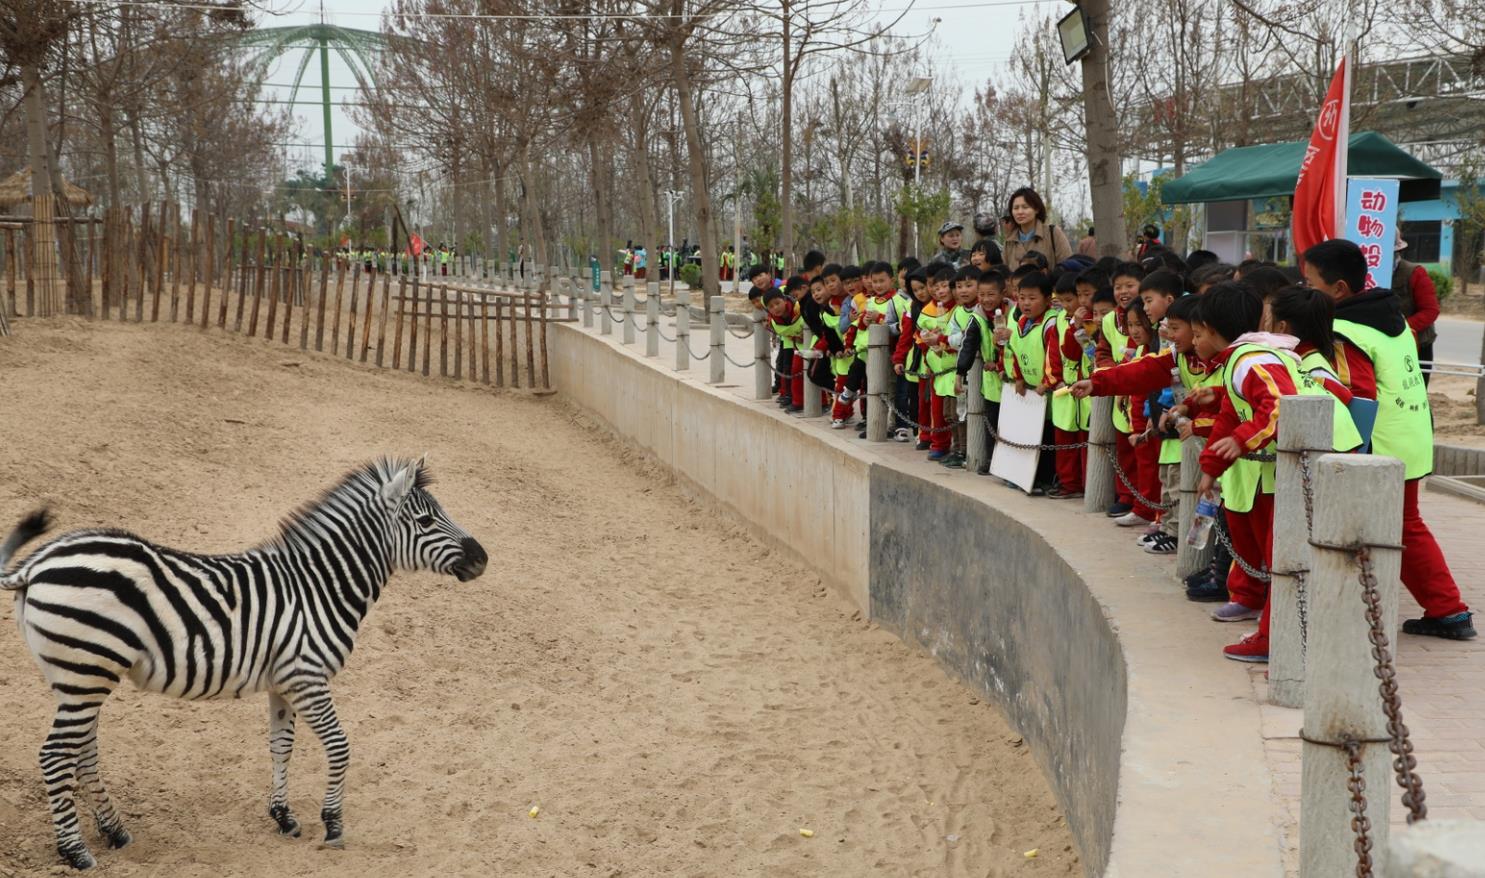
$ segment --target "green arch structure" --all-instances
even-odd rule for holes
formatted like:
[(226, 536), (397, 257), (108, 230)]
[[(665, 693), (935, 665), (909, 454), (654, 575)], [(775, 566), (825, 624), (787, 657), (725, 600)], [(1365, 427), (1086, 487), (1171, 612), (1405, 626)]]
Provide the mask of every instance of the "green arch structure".
[(260, 83), (266, 79), (271, 66), (278, 58), (297, 50), (303, 50), (295, 73), (289, 98), (290, 106), (295, 103), (305, 71), (317, 53), (320, 64), (322, 109), (324, 130), (324, 173), (327, 180), (333, 177), (334, 162), (329, 73), (329, 55), (333, 49), (350, 69), (358, 84), (364, 91), (373, 92), (377, 83), (371, 58), (387, 47), (388, 37), (381, 32), (347, 28), (321, 22), (299, 26), (254, 29), (239, 38), (239, 45), (256, 51), (251, 62), (256, 70), (256, 78)]

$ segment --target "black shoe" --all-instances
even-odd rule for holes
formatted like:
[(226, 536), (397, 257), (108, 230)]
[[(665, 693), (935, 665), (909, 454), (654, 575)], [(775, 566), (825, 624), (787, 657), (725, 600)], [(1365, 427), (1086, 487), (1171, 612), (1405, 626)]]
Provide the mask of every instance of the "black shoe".
[(915, 445), (915, 449), (920, 451), (927, 450), (931, 447), (931, 442), (919, 440)]
[(1107, 509), (1105, 513), (1107, 517), (1114, 518), (1120, 517), (1127, 514), (1133, 510), (1133, 506), (1130, 504), (1116, 502)]
[(864, 428), (858, 432), (858, 438), (863, 439), (867, 439), (867, 432)]
[(986, 476), (990, 475), (989, 463), (984, 463), (976, 468), (976, 475)]
[(1224, 580), (1207, 579), (1196, 586), (1187, 588), (1186, 593), (1187, 599), (1194, 602), (1225, 602), (1228, 598), (1228, 592)]
[(799, 414), (803, 412), (803, 407), (801, 406), (791, 405), (786, 409), (788, 413), (795, 414)]
[(965, 464), (965, 459), (963, 455), (952, 453), (939, 463), (948, 468), (962, 469)]
[(1455, 640), (1468, 640), (1476, 637), (1477, 633), (1471, 622), (1472, 614), (1467, 611), (1446, 617), (1438, 618), (1423, 617), (1404, 621), (1402, 627), (1403, 633)]

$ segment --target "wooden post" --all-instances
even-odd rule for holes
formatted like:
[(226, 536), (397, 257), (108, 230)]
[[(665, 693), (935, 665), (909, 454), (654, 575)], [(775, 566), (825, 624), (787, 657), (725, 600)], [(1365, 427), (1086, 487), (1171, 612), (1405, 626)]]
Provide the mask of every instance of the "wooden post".
[(234, 217), (228, 219), (226, 225), (226, 237), (223, 254), (224, 260), (224, 274), (221, 280), (221, 300), (219, 304), (218, 327), (225, 330), (225, 326), (229, 301), (234, 284), (234, 279), (236, 266), (236, 255), (239, 251), (235, 238), (236, 232), (236, 222)]
[(200, 225), (199, 218), (193, 214), (190, 235), (190, 245), (188, 251), (188, 283), (185, 310), (186, 317), (185, 322), (190, 325), (195, 325), (195, 314), (197, 278), (200, 267), (199, 249), (200, 245)]
[(353, 275), (353, 290), (355, 285), (354, 272), (359, 270), (359, 266), (352, 266), (348, 263), (344, 270), (337, 271), (336, 276), (334, 307), (331, 332), (332, 350), (332, 356), (339, 356), (340, 330), (344, 301), (343, 296), (345, 276), (349, 273)]
[(316, 352), (322, 352), (325, 330), (325, 316), (329, 274), (332, 258), (325, 258), (321, 261), (316, 310), (315, 346)]
[[(1197, 498), (1197, 488), (1202, 474), (1198, 462), (1206, 441), (1202, 437), (1193, 436), (1182, 441), (1178, 488), (1178, 541), (1176, 567), (1176, 574), (1183, 579), (1207, 567), (1211, 562), (1215, 547), (1216, 539), (1210, 539), (1204, 548), (1198, 549), (1187, 544), (1186, 537), (1194, 521)], [(1090, 448), (1090, 463), (1092, 458), (1092, 452)]]
[(1084, 508), (1088, 512), (1103, 512), (1115, 501), (1114, 474), (1109, 455), (1114, 452), (1118, 437), (1113, 427), (1112, 416), (1113, 399), (1109, 397), (1092, 397), (1092, 404), (1085, 489)]
[(462, 313), (467, 311), (464, 323), (468, 331), (467, 347), (468, 363), (467, 378), (472, 382), (476, 380), (478, 361), (478, 334), (475, 307), (474, 291), (464, 290), (461, 294), (460, 308)]
[(481, 379), (483, 384), (490, 385), (489, 315), (488, 300), (488, 295), (480, 294), (480, 313), (482, 368)]
[(454, 317), (453, 321), (454, 339), (453, 376), (454, 380), (462, 380), (463, 374), (463, 324), (462, 320), (463, 304), (463, 292), (456, 288), (454, 292)]
[(522, 386), (520, 376), (519, 361), (517, 304), (518, 300), (513, 293), (509, 300), (510, 318), (508, 322), (509, 327), (510, 363), (510, 371), (511, 387), (518, 389)]
[(658, 357), (659, 345), (659, 337), (658, 333), (659, 323), (660, 289), (657, 281), (647, 286), (647, 299), (645, 304), (646, 326), (646, 337), (645, 357)]
[(439, 330), (440, 334), (440, 377), (448, 378), (448, 289), (446, 285), (442, 285), (439, 292), (440, 320)]
[[(983, 391), (983, 360), (977, 357), (966, 379), (966, 452), (965, 469), (978, 471), (989, 467), (990, 455), (987, 416)], [(889, 368), (889, 382), (895, 377)]]
[(610, 310), (613, 303), (613, 288), (611, 278), (611, 272), (604, 272), (601, 277), (599, 325), (601, 335), (606, 336), (611, 335), (613, 328)]
[(301, 319), (299, 344), (301, 351), (308, 351), (310, 319), (312, 312), (310, 300), (314, 277), (312, 264), (306, 259), (304, 263), (295, 270), (298, 278), (298, 285), (301, 292), (300, 300), (300, 311)]
[(723, 296), (715, 296), (709, 304), (708, 310), (710, 338), (709, 373), (709, 383), (716, 385), (723, 383), (725, 379), (725, 317)]
[[(202, 235), (201, 247), (204, 251), (204, 264), (201, 272), (203, 284), (201, 304), (200, 328), (205, 331), (209, 322), (212, 289), (218, 278), (216, 258), (214, 217), (208, 213), (205, 221), (206, 225)], [(193, 218), (193, 232), (196, 224)]]
[(409, 341), (407, 367), (407, 371), (412, 372), (416, 371), (416, 367), (418, 343), (418, 315), (420, 294), (419, 281), (416, 269), (416, 262), (414, 262), (414, 270), (411, 277), (409, 296), (403, 303), (403, 307), (408, 308), (409, 326)]
[(8, 307), (10, 316), (17, 316), (16, 298), (17, 284), (17, 252), (15, 234), (14, 229), (5, 229), (6, 285), (5, 289), (6, 299), (5, 306)]
[[(553, 303), (548, 293), (538, 292), (539, 315), (538, 336), (541, 390), (550, 390), (549, 357), (548, 345), (549, 325), (549, 305)], [(533, 385), (535, 380), (533, 375)]]
[(378, 332), (377, 347), (375, 359), (375, 365), (381, 368), (384, 364), (384, 354), (386, 346), (386, 331), (388, 319), (388, 312), (391, 305), (391, 291), (390, 287), (391, 275), (387, 274), (383, 276), (382, 298), (382, 305), (378, 325)]
[(400, 273), (398, 279), (398, 289), (396, 299), (397, 304), (394, 330), (392, 367), (394, 371), (401, 369), (401, 359), (404, 317), (404, 313), (407, 303), (407, 277), (405, 273)]
[(164, 290), (164, 273), (167, 256), (168, 238), (168, 203), (162, 200), (160, 204), (160, 211), (158, 223), (155, 229), (155, 256), (153, 280), (153, 296), (151, 314), (151, 322), (158, 322), (160, 314), (161, 302)]
[[(1333, 447), (1334, 402), (1329, 396), (1290, 395), (1280, 399), (1270, 596), (1269, 699), (1275, 704), (1296, 709), (1304, 704), (1306, 633), (1302, 628), (1300, 593), (1302, 576), (1307, 583), (1311, 565), (1310, 528), (1305, 506), (1305, 489), (1300, 454), (1304, 449), (1316, 449), (1309, 457), (1312, 462)], [(1306, 609), (1304, 616), (1312, 618)]]
[(273, 263), (270, 276), (271, 282), (271, 291), (268, 303), (265, 330), (263, 337), (268, 340), (272, 340), (275, 334), (277, 310), (284, 279), (284, 244), (282, 232), (275, 238)]
[[(113, 268), (111, 256), (114, 239), (113, 223), (115, 212), (112, 207), (104, 212), (101, 247), (102, 251), (99, 256), (99, 266), (101, 278), (100, 289), (100, 312), (103, 320), (111, 319), (111, 305), (113, 290)], [(0, 301), (0, 311), (8, 315), (7, 303)]]
[(127, 212), (131, 238), (138, 237), (131, 243), (130, 250), (134, 250), (137, 243), (138, 257), (129, 261), (134, 265), (135, 282), (135, 298), (134, 319), (136, 323), (143, 321), (144, 298), (149, 278), (149, 262), (148, 258), (149, 248), (148, 234), (149, 224), (149, 209), (147, 204), (140, 207), (140, 221), (137, 236), (134, 233), (132, 211)]
[[(90, 218), (87, 223), (86, 253), (83, 279), (85, 286), (85, 298), (89, 310), (88, 317), (96, 316), (93, 304), (93, 281), (95, 270), (95, 260), (97, 256), (97, 246), (94, 222)], [(105, 309), (103, 316), (107, 317)], [(102, 307), (106, 309), (106, 303)]]
[(503, 296), (496, 296), (494, 300), (494, 318), (495, 322), (494, 331), (495, 348), (494, 353), (496, 374), (495, 383), (497, 387), (505, 387), (505, 380), (504, 335), (502, 331), (502, 315), (504, 300)]
[(249, 319), (248, 334), (250, 338), (257, 336), (258, 319), (267, 280), (267, 229), (259, 229), (258, 242), (251, 313)]
[(365, 271), (359, 263), (352, 275), (351, 291), (347, 316), (347, 331), (344, 356), (349, 360), (354, 358), (356, 319), (359, 300), (359, 280), (361, 276), (370, 277), (370, 272)]
[(182, 236), (179, 205), (171, 205), (171, 215), (173, 232), (171, 238), (171, 278), (170, 319), (172, 323), (178, 322), (179, 312), (180, 283), (182, 270), (183, 254)]
[[(891, 399), (892, 381), (891, 356), (889, 346), (889, 331), (887, 325), (879, 322), (868, 325), (867, 380), (869, 392), (867, 399), (867, 439), (873, 442), (886, 442), (889, 437), (890, 417), (887, 403)], [(766, 361), (763, 371), (766, 376)]]
[(434, 285), (430, 282), (425, 289), (425, 301), (423, 310), (424, 326), (424, 343), (422, 365), (422, 374), (425, 378), (430, 376), (430, 368), (432, 341), (431, 337), (432, 329), (432, 314), (433, 292)]
[(690, 357), (689, 348), (690, 322), (689, 304), (690, 300), (689, 290), (681, 289), (676, 292), (675, 353), (675, 367), (677, 371), (689, 371)]
[(284, 309), (281, 342), (285, 344), (289, 344), (291, 320), (294, 312), (296, 300), (300, 298), (299, 283), (301, 279), (301, 273), (297, 265), (293, 264), (294, 258), (292, 249), (286, 251), (282, 270), (284, 274), (283, 287), (283, 305)]
[(366, 294), (359, 356), (358, 361), (365, 364), (368, 360), (374, 301), (376, 297), (376, 281), (379, 277), (386, 278), (385, 272), (375, 272), (370, 275)]
[[(808, 418), (820, 417), (823, 413), (823, 400), (820, 388), (813, 383), (806, 374), (803, 379), (804, 396), (802, 416)], [(803, 353), (811, 352), (814, 342), (812, 331), (806, 326), (801, 333), (799, 350)], [(802, 367), (808, 373), (812, 360), (802, 358)], [(821, 354), (828, 356), (828, 352)]]
[(635, 322), (636, 298), (633, 279), (626, 279), (621, 317), (622, 323), (622, 342), (626, 345), (633, 345), (635, 341)]
[(534, 337), (534, 322), (532, 313), (533, 303), (537, 301), (541, 302), (544, 310), (544, 294), (533, 289), (527, 292), (523, 300), (525, 330), (527, 378), (529, 388), (536, 389), (536, 372), (535, 357), (536, 343)]
[(1393, 782), (1388, 745), (1377, 741), (1388, 737), (1373, 656), (1354, 546), (1369, 545), (1382, 613), (1382, 630), (1390, 640), (1395, 631), (1401, 552), (1396, 548), (1401, 536), (1404, 466), (1398, 459), (1369, 455), (1325, 454), (1313, 460), (1313, 540), (1326, 548), (1314, 548), (1310, 575), (1307, 679), (1304, 701), (1304, 738), (1302, 756), (1300, 875), (1304, 878), (1330, 878), (1356, 872), (1346, 751), (1334, 745), (1348, 739), (1360, 741), (1373, 851), (1385, 858)]

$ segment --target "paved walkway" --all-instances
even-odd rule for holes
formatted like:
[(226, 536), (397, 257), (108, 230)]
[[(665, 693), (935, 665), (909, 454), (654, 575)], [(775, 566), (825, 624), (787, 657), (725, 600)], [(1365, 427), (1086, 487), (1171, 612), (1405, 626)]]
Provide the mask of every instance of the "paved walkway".
[[(1398, 636), (1399, 685), (1405, 721), (1411, 730), (1431, 819), (1485, 819), (1485, 640), (1462, 643)], [(1214, 651), (1211, 662), (1231, 665), (1231, 673), (1249, 673), (1252, 697), (1262, 716), (1264, 745), (1277, 803), (1274, 813), (1285, 850), (1286, 870), (1293, 876), (1298, 874), (1298, 820), (1301, 711), (1267, 705), (1265, 666), (1247, 666), (1226, 662)], [(1469, 604), (1482, 613), (1477, 622), (1485, 622), (1485, 547), (1480, 544), (1485, 506), (1424, 489), (1421, 498), (1423, 513), (1439, 541)], [(728, 362), (721, 388), (755, 405), (752, 369), (753, 339), (727, 334), (726, 353), (733, 362), (750, 364), (746, 369)], [(663, 317), (657, 357), (661, 363), (674, 364), (675, 348), (664, 336), (674, 336), (673, 319)], [(706, 354), (709, 333), (704, 322), (693, 321), (691, 351)], [(1396, 782), (1390, 782), (1392, 824), (1403, 825), (1405, 814)], [(1130, 545), (1127, 561), (1136, 569), (1159, 561)], [(1417, 616), (1418, 608), (1403, 589), (1399, 619)], [(636, 314), (635, 348), (645, 351), (644, 314)], [(1202, 618), (1209, 606), (1192, 604), (1192, 625), (1215, 625)], [(919, 457), (909, 446), (889, 443), (892, 456)], [(828, 421), (824, 418), (803, 422), (828, 434)], [(692, 360), (691, 370), (704, 376), (709, 364)], [(1252, 627), (1229, 625), (1233, 641)], [(614, 322), (613, 337), (622, 338), (620, 323)], [(746, 332), (746, 327), (729, 323), (731, 332)], [(601, 324), (595, 308), (593, 333)]]

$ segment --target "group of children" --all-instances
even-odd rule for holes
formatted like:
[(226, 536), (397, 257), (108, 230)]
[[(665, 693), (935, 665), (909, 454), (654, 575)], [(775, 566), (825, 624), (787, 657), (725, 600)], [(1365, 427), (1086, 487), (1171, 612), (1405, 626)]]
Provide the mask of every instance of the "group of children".
[[(1432, 467), (1432, 427), (1414, 339), (1390, 290), (1365, 291), (1366, 260), (1355, 244), (1335, 239), (1304, 253), (1304, 272), (1252, 261), (1231, 267), (1204, 250), (1182, 257), (1158, 247), (1139, 262), (1074, 257), (1054, 266), (1032, 251), (1016, 267), (996, 263), (994, 248), (975, 248), (967, 265), (870, 262), (861, 266), (828, 264), (817, 250), (806, 255), (801, 273), (781, 282), (765, 266), (750, 269), (750, 301), (763, 310), (778, 341), (775, 388), (781, 408), (802, 413), (807, 394), (819, 394), (835, 429), (856, 428), (865, 439), (867, 379), (867, 340), (872, 324), (885, 324), (892, 360), (891, 435), (948, 468), (965, 467), (967, 394), (979, 393), (992, 428), (1007, 393), (1047, 396), (1044, 444), (1031, 494), (1056, 499), (1082, 498), (1093, 396), (1112, 396), (1117, 466), (1116, 501), (1106, 512), (1118, 526), (1142, 528), (1137, 543), (1149, 554), (1172, 555), (1178, 547), (1174, 504), (1182, 438), (1204, 437), (1199, 493), (1222, 504), (1214, 564), (1185, 580), (1188, 600), (1221, 603), (1211, 615), (1217, 622), (1259, 621), (1259, 630), (1224, 649), (1228, 659), (1262, 662), (1268, 657), (1267, 580), (1244, 569), (1267, 570), (1271, 558), (1276, 444), (1280, 397), (1298, 393), (1334, 400), (1333, 449), (1393, 455), (1405, 462), (1403, 581), (1425, 612), (1404, 624), (1404, 632), (1455, 639), (1475, 637), (1469, 610), (1417, 508), (1417, 485)], [(1354, 397), (1377, 401), (1371, 436), (1363, 436), (1349, 412)], [(980, 386), (966, 386), (976, 365), (980, 365)]]

